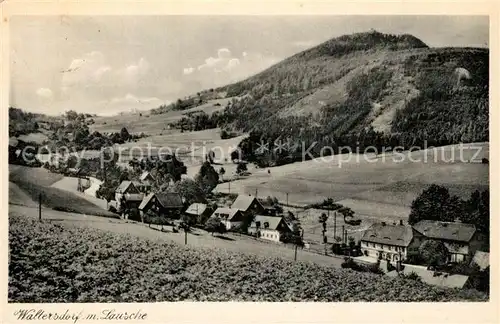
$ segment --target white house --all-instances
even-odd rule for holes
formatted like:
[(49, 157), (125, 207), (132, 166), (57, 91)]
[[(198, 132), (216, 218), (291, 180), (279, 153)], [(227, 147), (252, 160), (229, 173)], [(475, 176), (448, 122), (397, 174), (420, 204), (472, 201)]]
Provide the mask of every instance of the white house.
[(253, 221), (248, 229), (248, 234), (255, 234), (262, 239), (264, 239), (276, 242), (280, 242), (281, 237), (284, 233), (293, 231), (290, 227), (284, 220), (282, 217), (270, 216), (257, 215)]
[(221, 222), (225, 225), (227, 230), (230, 230), (238, 227), (242, 225), (244, 220), (244, 216), (241, 210), (237, 209), (229, 208), (225, 208), (221, 207), (216, 209), (212, 216), (216, 216), (220, 218)]
[(361, 249), (363, 254), (374, 259), (383, 259), (390, 262), (394, 262), (406, 259), (409, 246), (417, 242), (417, 240), (414, 240), (413, 230), (411, 226), (401, 224), (397, 225), (392, 225), (384, 223), (375, 223), (365, 231), (361, 240)]

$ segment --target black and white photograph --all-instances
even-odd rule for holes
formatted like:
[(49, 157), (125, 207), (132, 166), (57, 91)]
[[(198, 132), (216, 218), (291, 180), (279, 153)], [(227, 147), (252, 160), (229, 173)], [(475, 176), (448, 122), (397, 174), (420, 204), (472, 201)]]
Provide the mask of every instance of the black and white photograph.
[[(8, 164), (8, 303), (282, 302), (490, 302), (490, 71), (490, 16), (465, 15), (136, 15), (14, 15), (9, 17)], [(134, 320), (144, 316), (130, 306), (127, 314), (109, 309), (79, 320)], [(13, 315), (17, 322), (59, 317), (24, 308)]]

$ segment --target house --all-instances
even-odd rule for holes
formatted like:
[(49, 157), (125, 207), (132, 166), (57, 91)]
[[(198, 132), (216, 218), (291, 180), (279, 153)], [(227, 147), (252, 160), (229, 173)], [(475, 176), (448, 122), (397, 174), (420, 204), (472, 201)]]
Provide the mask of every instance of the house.
[(487, 252), (480, 251), (476, 251), (473, 258), (471, 262), (478, 265), (481, 271), (489, 267), (490, 266), (489, 253)]
[(241, 210), (237, 209), (221, 207), (216, 209), (212, 215), (220, 218), (222, 223), (225, 225), (227, 230), (235, 229), (243, 224), (245, 217), (245, 216)]
[(249, 228), (248, 229), (248, 234), (256, 235), (262, 239), (271, 240), (269, 241), (279, 242), (283, 234), (293, 232), (289, 225), (285, 222), (283, 217), (268, 216), (260, 215), (256, 215)]
[(135, 202), (139, 202), (139, 204), (142, 200), (144, 195), (137, 188), (132, 181), (123, 181), (122, 182), (117, 188), (115, 191), (115, 200), (119, 205), (121, 202), (124, 198), (125, 202), (135, 204)]
[[(432, 270), (428, 270), (427, 267), (417, 265), (403, 264), (403, 268), (401, 271), (401, 273), (407, 276), (413, 273), (419, 276), (422, 282), (432, 285), (441, 287), (454, 288), (466, 288), (469, 280), (468, 276), (457, 274), (451, 274), (443, 272), (437, 272)], [(391, 277), (396, 277), (400, 275), (395, 269), (385, 274)]]
[(141, 183), (146, 184), (150, 186), (154, 183), (155, 179), (154, 178), (149, 171), (145, 171), (141, 174), (140, 179)]
[(197, 223), (201, 224), (202, 223), (211, 216), (212, 212), (212, 209), (205, 204), (199, 203), (194, 203), (189, 206), (185, 212), (185, 214), (189, 215), (194, 219), (195, 219)]
[(132, 182), (134, 185), (139, 191), (140, 192), (145, 194), (149, 194), (151, 191), (151, 184), (147, 183), (146, 181), (146, 183), (139, 181), (132, 181)]
[(139, 206), (139, 211), (142, 219), (149, 210), (153, 210), (155, 212), (159, 215), (164, 216), (170, 218), (175, 218), (179, 217), (182, 210), (184, 206), (182, 198), (179, 193), (151, 193), (146, 195), (142, 201)]
[(238, 196), (231, 206), (232, 209), (239, 209), (245, 216), (251, 214), (263, 214), (265, 211), (265, 209), (256, 197), (249, 195), (238, 195)]
[(464, 261), (469, 262), (475, 253), (482, 245), (482, 239), (480, 234), (476, 230), (475, 225), (455, 222), (446, 222), (427, 220), (423, 220), (413, 225), (414, 230), (422, 235), (427, 239), (442, 241), (447, 248), (449, 253), (449, 262), (460, 262)]
[(276, 216), (278, 213), (276, 208), (274, 204), (270, 203), (267, 199), (265, 200), (259, 200), (259, 201), (264, 209), (264, 210), (263, 214), (271, 216)]
[(383, 223), (375, 223), (365, 231), (360, 241), (361, 243), (361, 250), (364, 256), (376, 259), (383, 259), (392, 262), (400, 261), (406, 259), (408, 250), (411, 246), (417, 246), (421, 241), (418, 234), (414, 235), (414, 232), (411, 226), (405, 225), (401, 222), (398, 224), (394, 225)]

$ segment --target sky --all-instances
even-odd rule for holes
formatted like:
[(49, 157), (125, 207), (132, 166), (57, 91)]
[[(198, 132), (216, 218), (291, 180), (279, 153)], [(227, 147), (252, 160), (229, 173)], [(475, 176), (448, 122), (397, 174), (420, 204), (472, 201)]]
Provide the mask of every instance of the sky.
[(489, 17), (473, 16), (13, 16), (10, 23), (10, 106), (34, 112), (58, 114), (71, 109), (80, 112), (108, 115), (124, 111), (151, 109), (204, 89), (212, 88), (240, 80), (259, 72), (287, 57), (334, 37), (373, 29), (385, 33), (414, 35), (432, 47), (457, 46), (488, 47), (489, 35)]

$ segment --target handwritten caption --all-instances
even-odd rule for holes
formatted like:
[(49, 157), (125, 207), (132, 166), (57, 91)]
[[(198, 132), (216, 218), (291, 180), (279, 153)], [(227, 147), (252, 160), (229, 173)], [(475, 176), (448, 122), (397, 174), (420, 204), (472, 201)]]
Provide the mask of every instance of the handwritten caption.
[(62, 312), (51, 312), (40, 309), (33, 309), (19, 309), (14, 312), (14, 316), (20, 321), (58, 321), (71, 322), (75, 324), (80, 321), (112, 320), (121, 321), (135, 321), (146, 320), (148, 315), (140, 310), (132, 312), (121, 312), (114, 309), (104, 309), (99, 313), (87, 313), (83, 311), (77, 312), (73, 312), (68, 309)]

